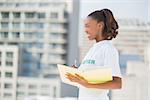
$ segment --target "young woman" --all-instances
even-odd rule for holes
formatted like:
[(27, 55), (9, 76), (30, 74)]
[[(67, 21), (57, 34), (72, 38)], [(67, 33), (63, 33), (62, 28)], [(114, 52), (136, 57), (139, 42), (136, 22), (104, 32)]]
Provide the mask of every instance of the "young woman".
[(88, 15), (85, 21), (85, 31), (87, 34), (89, 40), (96, 40), (96, 42), (93, 46), (89, 51), (83, 60), (79, 68), (78, 69), (84, 71), (82, 70), (86, 70), (93, 69), (97, 67), (104, 66), (102, 67), (108, 66), (112, 68), (112, 72), (113, 80), (105, 83), (93, 84), (88, 83), (84, 78), (76, 74), (75, 76), (70, 74), (67, 74), (68, 79), (69, 79), (74, 82), (76, 82), (82, 85), (84, 87), (79, 87), (79, 100), (109, 100), (108, 95), (108, 90), (111, 89), (120, 89), (122, 85), (120, 69), (119, 65), (119, 61), (118, 52), (111, 42), (112, 39), (115, 38), (118, 33), (117, 28), (118, 30), (118, 24), (115, 19), (112, 12), (108, 9), (101, 9), (103, 10), (98, 10), (93, 12)]

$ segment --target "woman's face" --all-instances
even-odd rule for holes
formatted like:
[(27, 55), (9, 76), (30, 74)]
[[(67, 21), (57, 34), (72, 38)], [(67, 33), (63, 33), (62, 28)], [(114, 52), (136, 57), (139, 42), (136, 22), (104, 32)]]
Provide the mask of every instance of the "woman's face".
[(93, 40), (98, 38), (101, 37), (102, 27), (101, 23), (98, 23), (96, 20), (89, 17), (87, 17), (84, 22), (85, 27), (85, 31), (87, 34), (87, 38), (88, 36), (89, 40)]

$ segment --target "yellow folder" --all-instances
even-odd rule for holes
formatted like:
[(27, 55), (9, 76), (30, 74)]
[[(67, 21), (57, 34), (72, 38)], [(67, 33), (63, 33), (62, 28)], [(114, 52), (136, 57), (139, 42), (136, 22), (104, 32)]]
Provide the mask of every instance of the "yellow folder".
[(101, 67), (97, 68), (84, 71), (81, 71), (75, 68), (59, 64), (57, 64), (58, 69), (59, 71), (60, 77), (62, 81), (63, 82), (67, 84), (75, 86), (79, 86), (79, 84), (74, 82), (72, 82), (68, 79), (66, 77), (66, 73), (69, 73), (73, 75), (78, 74), (88, 81), (89, 83), (93, 84), (104, 83), (108, 81), (111, 81), (112, 79), (112, 69), (109, 67)]

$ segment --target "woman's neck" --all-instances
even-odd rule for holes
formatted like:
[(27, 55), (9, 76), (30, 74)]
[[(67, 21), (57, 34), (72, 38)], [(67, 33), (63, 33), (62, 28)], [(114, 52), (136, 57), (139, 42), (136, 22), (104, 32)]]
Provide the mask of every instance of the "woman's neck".
[(103, 37), (99, 37), (95, 38), (96, 42), (99, 42), (105, 40)]

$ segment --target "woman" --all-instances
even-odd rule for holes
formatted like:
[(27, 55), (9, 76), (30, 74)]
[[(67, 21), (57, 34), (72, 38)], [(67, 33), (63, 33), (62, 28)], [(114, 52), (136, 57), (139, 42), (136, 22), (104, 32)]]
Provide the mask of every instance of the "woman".
[(120, 69), (119, 65), (119, 61), (118, 52), (111, 42), (112, 39), (115, 38), (118, 33), (117, 28), (118, 30), (118, 25), (115, 19), (114, 18), (113, 13), (108, 9), (101, 9), (103, 10), (98, 10), (93, 12), (88, 15), (85, 21), (85, 31), (87, 34), (89, 40), (96, 40), (96, 42), (93, 46), (89, 51), (83, 60), (79, 68), (78, 69), (84, 71), (82, 70), (87, 70), (96, 68), (96, 66), (104, 66), (102, 67), (108, 66), (112, 68), (112, 72), (113, 80), (105, 83), (93, 84), (88, 83), (84, 78), (76, 74), (75, 76), (70, 74), (67, 74), (68, 79), (74, 82), (76, 82), (82, 85), (84, 87), (79, 87), (79, 100), (109, 100), (108, 95), (108, 90), (111, 89), (120, 89), (122, 85)]

